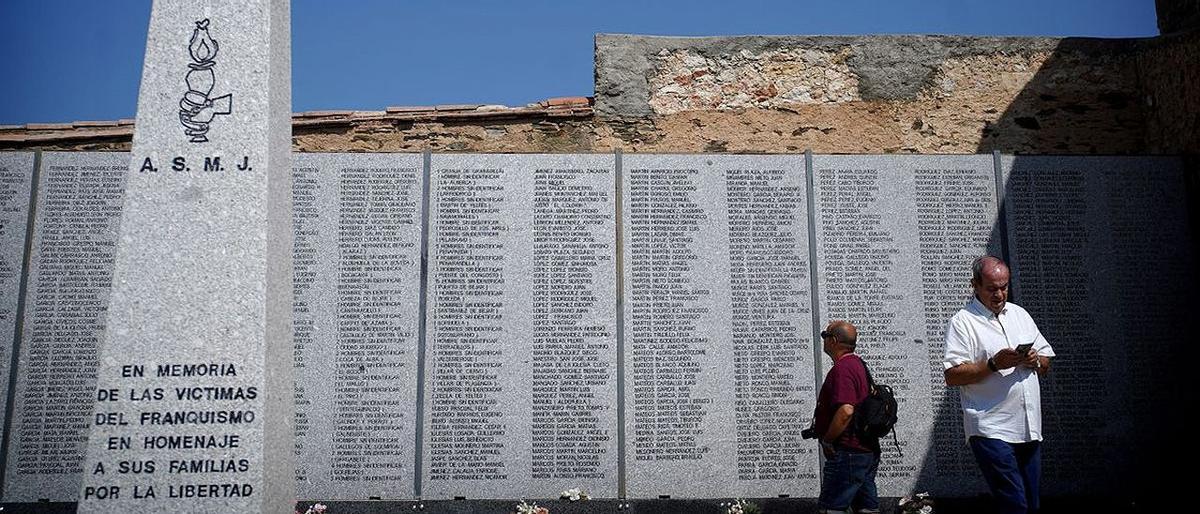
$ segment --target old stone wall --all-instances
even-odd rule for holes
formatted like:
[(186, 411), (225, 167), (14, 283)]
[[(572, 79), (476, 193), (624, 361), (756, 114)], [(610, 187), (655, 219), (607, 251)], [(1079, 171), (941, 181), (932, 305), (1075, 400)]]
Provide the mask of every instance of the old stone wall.
[(1159, 27), (1161, 33), (1166, 34), (1192, 29), (1200, 28), (1200, 0), (1155, 0)]
[[(1152, 39), (1010, 38), (939, 36), (783, 37), (766, 36), (691, 38), (602, 35), (596, 37), (595, 97), (555, 98), (523, 107), (472, 105), (391, 108), (379, 112), (335, 111), (297, 113), (294, 118), (294, 150), (302, 152), (402, 152), (429, 149), (441, 152), (654, 152), (789, 153), (810, 149), (819, 153), (964, 153), (991, 152), (1054, 154), (1195, 154), (1200, 143), (1200, 35), (1187, 31)], [(131, 120), (0, 127), (0, 149), (129, 150)]]
[(1148, 103), (1146, 125), (1147, 153), (1181, 153), (1195, 155), (1200, 154), (1200, 31), (1192, 31), (1187, 33), (1164, 36), (1153, 41), (1140, 56), (1138, 69), (1144, 89), (1144, 101)]
[[(649, 151), (710, 151), (753, 152), (795, 151), (806, 148), (829, 153), (970, 153), (997, 150), (1018, 153), (1084, 154), (1145, 153), (1151, 150), (1145, 129), (1149, 113), (1140, 66), (1155, 66), (1158, 62), (1145, 56), (1150, 48), (1166, 54), (1182, 44), (1142, 40), (1023, 38), (981, 38), (934, 36), (676, 38), (606, 35), (597, 37), (596, 113), (609, 127), (632, 126), (637, 130), (613, 131), (614, 138)], [(1155, 145), (1161, 151), (1171, 145)]]

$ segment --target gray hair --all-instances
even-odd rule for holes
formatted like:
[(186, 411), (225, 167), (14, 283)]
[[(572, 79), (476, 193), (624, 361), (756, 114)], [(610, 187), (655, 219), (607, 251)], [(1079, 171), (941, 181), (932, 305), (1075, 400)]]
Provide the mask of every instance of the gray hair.
[(1007, 268), (1006, 263), (1001, 259), (997, 257), (989, 255), (985, 255), (975, 259), (972, 264), (972, 281), (977, 283), (981, 281), (983, 272), (990, 265), (998, 265)]

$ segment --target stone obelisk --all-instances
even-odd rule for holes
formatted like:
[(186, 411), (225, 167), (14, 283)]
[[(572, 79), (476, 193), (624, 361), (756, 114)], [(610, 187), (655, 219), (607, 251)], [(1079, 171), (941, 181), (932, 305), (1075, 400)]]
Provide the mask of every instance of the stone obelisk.
[(102, 344), (80, 504), (80, 512), (292, 512), (294, 493), (291, 306), (292, 292), (290, 9), (288, 0), (155, 0), (149, 29), (130, 166), (105, 333)]

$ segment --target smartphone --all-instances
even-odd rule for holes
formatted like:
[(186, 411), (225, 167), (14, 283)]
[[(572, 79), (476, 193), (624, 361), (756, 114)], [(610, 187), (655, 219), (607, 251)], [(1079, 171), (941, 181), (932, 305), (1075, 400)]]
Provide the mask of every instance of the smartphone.
[(1032, 348), (1034, 343), (1027, 343), (1019, 345), (1014, 350), (1023, 357), (1029, 353)]

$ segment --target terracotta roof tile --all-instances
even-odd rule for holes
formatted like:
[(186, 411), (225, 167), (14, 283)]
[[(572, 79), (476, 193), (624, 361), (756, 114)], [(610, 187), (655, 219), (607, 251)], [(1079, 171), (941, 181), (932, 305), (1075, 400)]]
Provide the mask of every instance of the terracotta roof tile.
[(30, 123), (25, 125), (26, 129), (31, 131), (42, 130), (60, 130), (73, 128), (72, 124), (68, 123)]
[(317, 117), (340, 116), (352, 116), (356, 111), (346, 110), (324, 110), (322, 111), (309, 111), (292, 115), (295, 117), (299, 117), (306, 118)]
[(73, 130), (65, 130), (53, 131), (46, 133), (32, 134), (28, 132), (11, 132), (0, 134), (0, 142), (21, 142), (32, 143), (79, 139), (86, 139), (106, 137), (130, 137), (133, 132), (132, 127), (113, 127), (85, 131)]
[(83, 128), (88, 127), (111, 127), (119, 125), (117, 121), (76, 121), (71, 124), (75, 127)]
[(574, 107), (583, 106), (585, 107), (590, 105), (590, 100), (586, 97), (558, 97), (545, 100), (545, 104), (550, 107)]
[(436, 106), (390, 106), (386, 108), (386, 112), (390, 114), (401, 113), (426, 112), (432, 112), (436, 111)]
[[(392, 106), (383, 111), (326, 110), (293, 113), (293, 127), (350, 125), (359, 122), (384, 121), (410, 121), (433, 122), (440, 120), (474, 120), (526, 118), (532, 121), (548, 118), (586, 117), (593, 115), (591, 99), (584, 97), (560, 97), (516, 107), (482, 104), (452, 104), (433, 106)], [(115, 137), (129, 137), (133, 132), (135, 119), (122, 119), (114, 121), (79, 121), (72, 123), (33, 123), (25, 125), (0, 125), (0, 142), (19, 143), (38, 143), (64, 140)]]
[(295, 118), (292, 123), (293, 127), (319, 126), (323, 125), (327, 126), (332, 125), (350, 125), (355, 121), (351, 118), (347, 117), (339, 117), (335, 118)]
[(444, 104), (442, 105), (437, 105), (436, 110), (440, 112), (447, 111), (460, 111), (475, 110), (483, 104)]
[(350, 119), (352, 121), (374, 121), (383, 120), (388, 118), (387, 114), (383, 111), (356, 111)]

